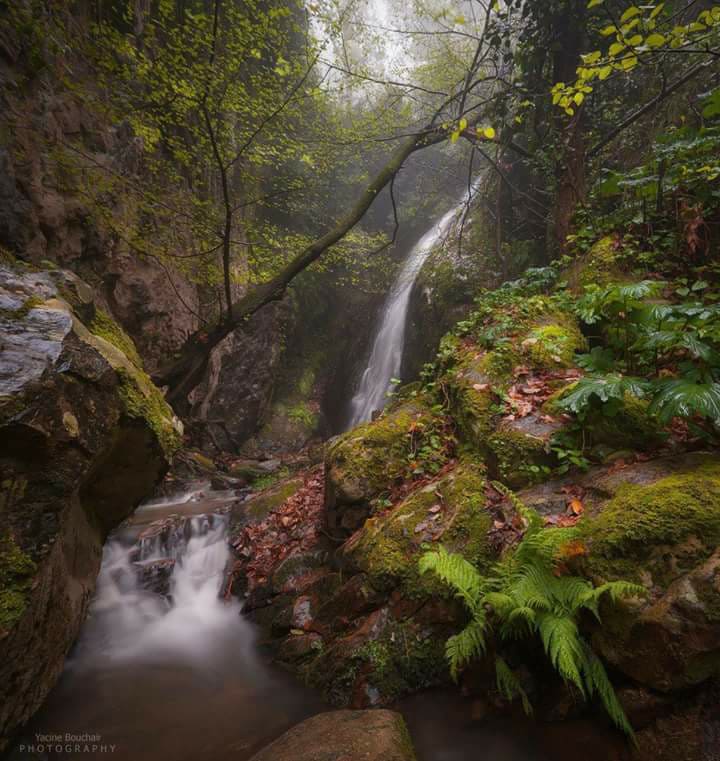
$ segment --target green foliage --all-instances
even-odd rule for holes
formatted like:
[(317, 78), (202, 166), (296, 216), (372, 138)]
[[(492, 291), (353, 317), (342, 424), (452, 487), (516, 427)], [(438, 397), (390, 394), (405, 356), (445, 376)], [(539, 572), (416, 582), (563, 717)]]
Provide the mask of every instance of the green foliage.
[[(563, 548), (579, 536), (576, 528), (543, 529), (541, 517), (512, 495), (513, 503), (526, 524), (525, 534), (515, 550), (504, 557), (487, 576), (482, 576), (475, 567), (461, 556), (447, 552), (443, 547), (427, 552), (420, 560), (420, 573), (431, 571), (452, 588), (469, 612), (471, 620), (463, 630), (448, 640), (445, 652), (454, 678), (470, 661), (485, 654), (487, 638), (492, 630), (499, 644), (538, 635), (551, 663), (562, 678), (576, 686), (584, 697), (598, 696), (614, 724), (632, 736), (632, 729), (616, 696), (602, 664), (581, 635), (577, 621), (583, 611), (587, 611), (600, 621), (599, 604), (605, 595), (612, 601), (644, 593), (644, 588), (626, 581), (615, 581), (595, 586), (588, 580), (559, 572), (557, 563), (562, 557)], [(498, 690), (507, 697), (520, 697), (526, 712), (530, 710), (529, 700), (503, 658), (495, 660)], [(503, 486), (496, 486), (511, 497)]]
[[(623, 400), (627, 393), (637, 397), (643, 397), (648, 389), (648, 383), (639, 378), (623, 376), (618, 374), (588, 376), (580, 379), (569, 391), (565, 393), (557, 403), (560, 408), (576, 414), (581, 415), (593, 408), (595, 402), (599, 402), (608, 415), (614, 414), (620, 406), (616, 403)], [(615, 405), (607, 404), (615, 401)]]

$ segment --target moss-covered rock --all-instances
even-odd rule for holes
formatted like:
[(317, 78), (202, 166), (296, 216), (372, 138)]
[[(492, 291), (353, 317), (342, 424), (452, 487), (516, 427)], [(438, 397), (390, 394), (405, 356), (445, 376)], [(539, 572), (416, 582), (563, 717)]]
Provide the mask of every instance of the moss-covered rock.
[(36, 565), (28, 555), (21, 551), (10, 535), (0, 536), (0, 639), (3, 631), (7, 631), (20, 617), (25, 609), (31, 589), (33, 577), (36, 571)]
[(622, 246), (617, 236), (609, 235), (597, 241), (587, 253), (579, 257), (571, 266), (566, 274), (569, 285), (575, 292), (582, 292), (585, 286), (594, 285), (602, 286), (621, 281), (626, 275), (622, 260)]
[[(8, 309), (0, 317), (0, 510), (0, 752), (9, 735), (33, 714), (57, 679), (87, 611), (99, 569), (104, 539), (153, 489), (167, 470), (173, 426), (172, 414), (161, 395), (129, 356), (109, 340), (93, 334), (83, 322), (95, 308), (85, 297), (89, 289), (74, 276), (63, 271), (0, 267), (0, 307)], [(80, 312), (63, 294), (82, 293)]]
[(493, 431), (495, 420), (500, 410), (499, 398), (494, 385), (500, 372), (494, 364), (498, 354), (484, 352), (475, 347), (457, 347), (456, 352), (456, 364), (445, 373), (444, 382), (449, 393), (451, 414), (462, 439), (480, 452), (487, 450), (487, 440)]
[(614, 489), (614, 496), (591, 511), (579, 525), (587, 550), (586, 571), (597, 579), (630, 579), (642, 583), (649, 590), (646, 598), (625, 603), (605, 615), (603, 627), (596, 632), (594, 642), (603, 655), (614, 665), (642, 683), (660, 690), (680, 689), (697, 684), (720, 672), (720, 553), (717, 549), (720, 544), (720, 464), (714, 456), (696, 456), (650, 482), (632, 483), (632, 470), (626, 482)]
[(563, 421), (531, 414), (524, 417), (503, 421), (488, 439), (488, 464), (492, 476), (514, 489), (544, 480), (548, 477), (551, 467), (556, 464), (550, 446), (551, 438), (563, 428)]
[(326, 497), (329, 526), (355, 529), (370, 511), (370, 501), (387, 492), (400, 480), (409, 474), (409, 461), (413, 452), (422, 447), (424, 439), (433, 432), (439, 421), (423, 398), (401, 401), (387, 410), (375, 420), (357, 427), (331, 441), (326, 452)]
[(520, 345), (530, 365), (539, 369), (567, 368), (573, 366), (575, 354), (586, 348), (586, 341), (580, 330), (576, 319), (567, 313), (555, 312), (544, 317), (530, 328), (525, 337), (520, 339)]
[(400, 588), (405, 597), (424, 597), (444, 592), (432, 576), (420, 576), (418, 570), (418, 559), (428, 543), (441, 543), (449, 549), (460, 553), (480, 567), (485, 567), (493, 560), (493, 553), (488, 543), (487, 533), (491, 525), (491, 515), (485, 508), (485, 480), (483, 470), (472, 464), (460, 464), (441, 478), (417, 490), (395, 507), (366, 521), (362, 530), (344, 547), (344, 555), (356, 567), (366, 574), (373, 586), (380, 589)]

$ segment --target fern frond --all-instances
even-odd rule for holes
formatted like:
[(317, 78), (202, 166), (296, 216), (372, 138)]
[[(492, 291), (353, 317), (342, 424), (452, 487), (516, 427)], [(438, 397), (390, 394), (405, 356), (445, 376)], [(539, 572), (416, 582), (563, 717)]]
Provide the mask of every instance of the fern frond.
[(521, 639), (532, 633), (536, 629), (537, 613), (532, 607), (522, 606), (513, 609), (507, 616), (500, 629), (500, 634), (503, 639)]
[(533, 711), (532, 706), (526, 693), (512, 670), (504, 660), (499, 656), (495, 657), (496, 682), (498, 690), (502, 696), (511, 701), (517, 697), (521, 699), (524, 712), (528, 715), (532, 715)]
[(583, 662), (583, 651), (578, 629), (574, 620), (566, 616), (559, 616), (547, 613), (538, 615), (538, 630), (546, 652), (553, 665), (562, 677), (576, 685), (581, 692), (585, 695), (585, 688), (580, 669)]
[(486, 645), (485, 636), (486, 620), (473, 619), (461, 632), (450, 637), (447, 641), (445, 651), (453, 680), (457, 681), (460, 670), (471, 661), (484, 653)]
[(419, 560), (419, 570), (421, 574), (431, 571), (452, 588), (457, 596), (462, 599), (472, 614), (479, 606), (479, 601), (481, 596), (486, 590), (485, 580), (474, 566), (460, 554), (450, 553), (441, 545), (438, 549), (424, 553)]
[(599, 622), (601, 620), (599, 612), (599, 604), (601, 599), (604, 595), (608, 595), (612, 602), (616, 603), (623, 598), (628, 597), (636, 597), (645, 596), (647, 592), (646, 588), (640, 585), (630, 582), (622, 580), (605, 583), (595, 588), (589, 587), (584, 594), (576, 607), (590, 610)]
[(514, 581), (511, 587), (511, 593), (518, 605), (530, 607), (539, 610), (550, 610), (552, 603), (551, 599), (548, 595), (548, 590), (554, 580), (553, 574), (540, 565), (528, 565), (523, 568)]
[(588, 693), (599, 697), (608, 715), (615, 725), (634, 740), (634, 731), (618, 699), (602, 663), (589, 646), (585, 644), (583, 655), (583, 674)]

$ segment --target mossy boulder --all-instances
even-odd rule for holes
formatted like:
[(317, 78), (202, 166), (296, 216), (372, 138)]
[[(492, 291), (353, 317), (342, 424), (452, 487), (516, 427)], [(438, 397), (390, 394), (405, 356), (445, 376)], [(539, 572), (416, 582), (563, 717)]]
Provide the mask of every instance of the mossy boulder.
[[(29, 719), (54, 684), (85, 615), (99, 569), (104, 538), (157, 485), (167, 469), (170, 456), (180, 439), (177, 424), (162, 396), (145, 375), (130, 341), (94, 303), (90, 289), (73, 275), (57, 268), (49, 271), (1, 265), (0, 270), (0, 521), (0, 730), (0, 751), (15, 728)], [(104, 335), (92, 333), (92, 325)]]
[(494, 555), (488, 542), (487, 533), (492, 523), (490, 513), (486, 509), (485, 487), (486, 483), (483, 469), (473, 464), (462, 463), (437, 480), (416, 490), (396, 506), (374, 517), (368, 519), (362, 529), (346, 543), (343, 549), (344, 561), (364, 573), (375, 588), (388, 590), (399, 589), (404, 597), (420, 599), (443, 591), (433, 577), (419, 575), (418, 560), (428, 543), (441, 543), (450, 550), (461, 553), (482, 569), (492, 562)]
[(495, 427), (495, 420), (500, 410), (499, 397), (495, 388), (497, 378), (501, 371), (494, 365), (498, 358), (496, 354), (486, 352), (475, 346), (463, 346), (456, 349), (457, 361), (450, 370), (446, 372), (444, 380), (450, 396), (450, 409), (461, 438), (480, 452), (487, 450), (487, 441)]
[(566, 278), (571, 289), (576, 292), (582, 293), (585, 286), (594, 285), (603, 286), (622, 281), (627, 275), (626, 268), (623, 263), (623, 248), (619, 239), (613, 234), (600, 239), (592, 246), (588, 252), (578, 257), (568, 270), (566, 274)]
[(581, 536), (587, 548), (586, 573), (599, 580), (629, 579), (643, 584), (647, 590), (647, 597), (624, 603), (606, 614), (593, 639), (594, 644), (609, 662), (638, 681), (655, 689), (666, 691), (694, 686), (720, 673), (720, 480), (720, 463), (715, 455), (696, 454), (663, 461), (663, 467), (642, 465), (596, 480), (594, 488), (609, 490), (612, 496), (591, 509), (580, 523)]
[(245, 515), (251, 522), (258, 522), (264, 519), (273, 510), (281, 505), (301, 488), (303, 481), (303, 477), (291, 477), (282, 480), (250, 497), (239, 505), (237, 510)]
[(550, 447), (551, 438), (565, 426), (562, 420), (533, 413), (524, 417), (503, 420), (487, 441), (489, 470), (492, 476), (514, 489), (545, 480), (556, 462)]
[(329, 527), (333, 530), (340, 528), (354, 530), (370, 512), (370, 501), (387, 492), (407, 475), (409, 457), (414, 447), (418, 447), (426, 433), (431, 431), (438, 420), (425, 401), (419, 398), (403, 401), (393, 406), (374, 420), (353, 429), (331, 441), (326, 451), (326, 499)]
[(523, 351), (523, 355), (529, 365), (538, 369), (548, 369), (567, 368), (573, 366), (575, 354), (586, 349), (587, 343), (579, 328), (577, 321), (572, 315), (564, 312), (555, 312), (544, 316), (537, 321), (533, 325), (519, 341)]

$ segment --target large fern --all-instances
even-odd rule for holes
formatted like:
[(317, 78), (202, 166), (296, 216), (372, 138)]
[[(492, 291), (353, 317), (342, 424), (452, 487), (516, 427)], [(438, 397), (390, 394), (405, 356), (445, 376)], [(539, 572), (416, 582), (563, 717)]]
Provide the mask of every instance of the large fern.
[[(562, 678), (571, 683), (587, 698), (598, 697), (613, 722), (631, 736), (632, 729), (618, 701), (602, 663), (582, 637), (577, 622), (580, 613), (587, 609), (600, 621), (599, 606), (601, 598), (606, 595), (612, 600), (644, 593), (644, 588), (625, 581), (609, 582), (596, 587), (584, 578), (559, 574), (556, 565), (562, 548), (578, 535), (575, 528), (544, 529), (540, 516), (521, 502), (515, 495), (498, 483), (494, 487), (508, 496), (526, 525), (525, 534), (516, 548), (499, 562), (488, 576), (483, 576), (473, 565), (460, 555), (449, 552), (442, 546), (423, 555), (420, 561), (420, 572), (432, 571), (455, 591), (470, 613), (470, 623), (460, 632), (448, 639), (446, 653), (453, 679), (472, 660), (484, 654), (491, 626), (499, 643), (538, 635), (551, 663)], [(508, 665), (498, 656), (495, 661), (498, 690), (509, 699), (520, 697), (526, 712), (530, 712), (529, 700)]]

